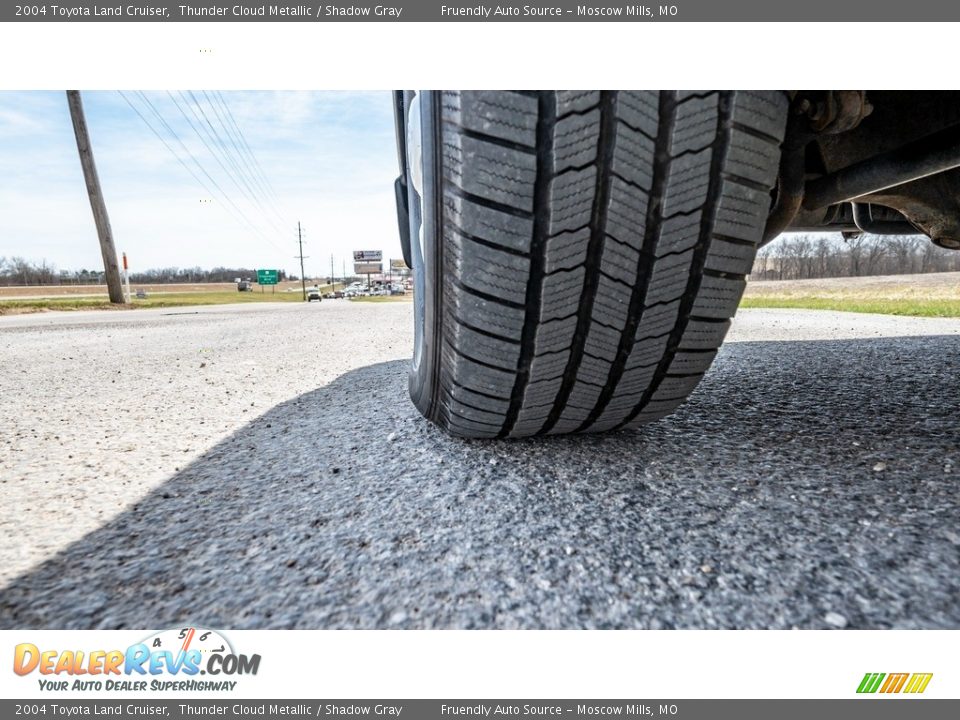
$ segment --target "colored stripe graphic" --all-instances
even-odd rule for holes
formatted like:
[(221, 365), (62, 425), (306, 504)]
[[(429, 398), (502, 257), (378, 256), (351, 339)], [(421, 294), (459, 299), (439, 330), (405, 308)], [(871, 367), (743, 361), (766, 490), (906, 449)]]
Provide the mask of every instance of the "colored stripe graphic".
[(886, 681), (880, 689), (880, 693), (899, 693), (907, 679), (910, 673), (891, 673), (888, 676)]
[(885, 675), (884, 673), (871, 673), (867, 672), (864, 676), (856, 692), (859, 693), (872, 693), (876, 692)]
[(867, 672), (863, 677), (856, 691), (859, 694), (870, 694), (878, 692), (885, 694), (907, 693), (914, 694), (923, 693), (931, 680), (934, 673), (892, 673), (888, 675), (883, 673), (871, 673)]
[(905, 693), (923, 693), (932, 678), (933, 673), (914, 673), (911, 677), (909, 682), (904, 690)]

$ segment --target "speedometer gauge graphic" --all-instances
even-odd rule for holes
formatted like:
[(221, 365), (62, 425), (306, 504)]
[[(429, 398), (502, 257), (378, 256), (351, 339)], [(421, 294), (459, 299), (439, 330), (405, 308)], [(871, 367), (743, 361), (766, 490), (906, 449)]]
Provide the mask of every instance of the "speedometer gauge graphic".
[(170, 651), (175, 657), (182, 653), (193, 650), (199, 651), (204, 658), (214, 653), (221, 654), (233, 654), (233, 649), (230, 643), (223, 635), (216, 631), (198, 627), (185, 627), (165, 630), (146, 638), (143, 642), (153, 651)]

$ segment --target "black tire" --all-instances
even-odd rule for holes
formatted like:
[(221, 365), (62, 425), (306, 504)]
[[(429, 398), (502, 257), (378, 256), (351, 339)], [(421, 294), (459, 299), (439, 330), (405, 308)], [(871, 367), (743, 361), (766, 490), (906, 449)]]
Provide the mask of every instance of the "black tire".
[(464, 92), (428, 93), (420, 98), (423, 147), (423, 256), (414, 271), (422, 275), (418, 361), (411, 375), (411, 396), (424, 415), (452, 433), (464, 437), (517, 437), (549, 433), (592, 432), (636, 426), (669, 414), (693, 391), (715, 356), (738, 305), (769, 210), (786, 117), (787, 97), (777, 92)]

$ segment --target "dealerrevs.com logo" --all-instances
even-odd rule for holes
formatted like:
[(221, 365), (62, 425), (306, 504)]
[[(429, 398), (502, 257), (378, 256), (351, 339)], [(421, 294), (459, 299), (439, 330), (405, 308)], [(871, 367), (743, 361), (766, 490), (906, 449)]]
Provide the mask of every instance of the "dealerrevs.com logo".
[(933, 673), (868, 673), (864, 675), (856, 691), (859, 694), (871, 694), (875, 693), (888, 694), (904, 693), (909, 694), (919, 694), (924, 692), (933, 677)]
[(36, 674), (40, 689), (46, 691), (233, 691), (238, 681), (233, 677), (258, 674), (261, 658), (259, 654), (248, 655), (235, 652), (230, 642), (221, 633), (201, 628), (187, 627), (162, 631), (122, 650), (105, 650), (45, 649), (31, 643), (19, 643), (14, 650), (14, 673), (24, 677)]

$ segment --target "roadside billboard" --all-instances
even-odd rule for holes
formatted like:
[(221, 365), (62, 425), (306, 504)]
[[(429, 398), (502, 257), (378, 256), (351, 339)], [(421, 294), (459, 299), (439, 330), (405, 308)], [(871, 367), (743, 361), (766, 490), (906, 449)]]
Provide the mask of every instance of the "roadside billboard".
[(382, 251), (378, 250), (362, 250), (356, 251), (353, 251), (353, 259), (355, 263), (361, 263), (365, 262), (370, 263), (374, 262), (378, 263), (382, 261)]
[(382, 263), (378, 262), (354, 262), (354, 274), (357, 275), (378, 274), (382, 274)]

